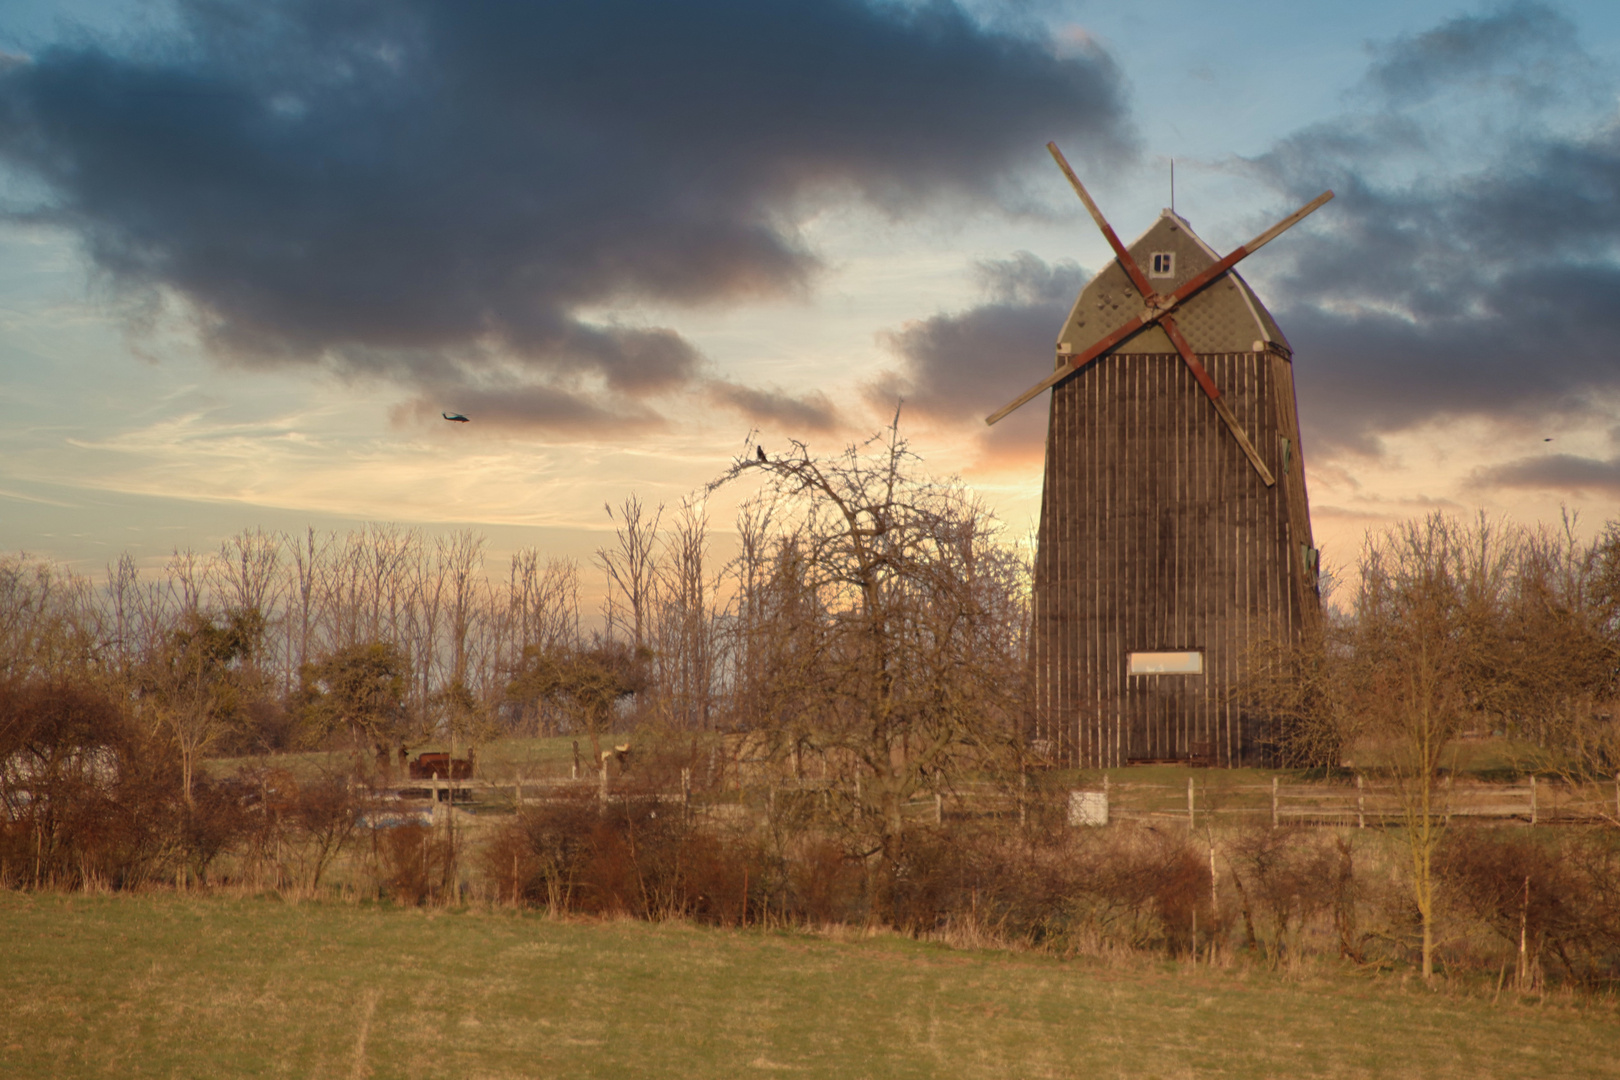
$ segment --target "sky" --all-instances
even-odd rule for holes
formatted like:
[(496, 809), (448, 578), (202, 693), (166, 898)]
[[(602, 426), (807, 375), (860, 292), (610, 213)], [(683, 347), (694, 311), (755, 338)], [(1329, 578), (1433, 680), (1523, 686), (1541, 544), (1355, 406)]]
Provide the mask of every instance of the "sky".
[[(1328, 188), (1337, 198), (1242, 266), (1293, 345), (1313, 525), (1329, 566), (1352, 563), (1366, 531), (1435, 510), (1553, 524), (1573, 510), (1588, 533), (1620, 513), (1620, 4), (1600, 3), (1273, 2), (1114, 4), (1044, 0), (602, 0), (576, 5), (453, 0), (7, 0), (0, 8), (0, 549), (49, 555), (93, 575), (124, 551), (155, 567), (177, 548), (208, 550), (244, 527), (344, 529), (366, 521), (485, 532), (495, 557), (525, 545), (587, 561), (613, 527), (603, 507), (632, 495), (673, 506), (720, 473), (749, 443), (833, 453), (895, 416), (932, 473), (963, 477), (1019, 536), (1038, 519), (1045, 398), (988, 430), (981, 418), (1045, 375), (1067, 307), (1109, 252), (1043, 146), (1055, 139), (1127, 241), (1171, 201), (1202, 237), (1224, 252)], [(739, 491), (717, 495), (710, 517), (723, 530)]]

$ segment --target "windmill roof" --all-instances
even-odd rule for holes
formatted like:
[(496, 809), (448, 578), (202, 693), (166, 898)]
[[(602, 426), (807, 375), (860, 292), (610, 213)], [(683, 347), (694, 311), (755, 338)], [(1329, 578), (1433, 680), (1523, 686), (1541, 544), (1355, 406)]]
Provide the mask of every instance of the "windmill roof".
[[(1292, 353), (1275, 321), (1245, 281), (1233, 269), (1174, 310), (1174, 319), (1198, 355), (1256, 351), (1255, 343), (1275, 344)], [(1220, 259), (1220, 255), (1203, 242), (1181, 216), (1166, 209), (1153, 225), (1127, 247), (1159, 294), (1168, 293)], [(1141, 296), (1116, 258), (1082, 289), (1058, 338), (1058, 352), (1078, 353), (1142, 310)], [(1115, 353), (1172, 353), (1176, 351), (1167, 334), (1157, 325), (1148, 327), (1111, 351)], [(1155, 265), (1154, 255), (1170, 256)]]

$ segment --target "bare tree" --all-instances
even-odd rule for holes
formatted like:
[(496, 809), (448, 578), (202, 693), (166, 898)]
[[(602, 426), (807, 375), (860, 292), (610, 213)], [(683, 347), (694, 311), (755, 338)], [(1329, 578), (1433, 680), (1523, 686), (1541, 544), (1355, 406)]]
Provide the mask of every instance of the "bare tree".
[(1435, 899), (1434, 856), (1444, 832), (1444, 811), (1439, 784), (1441, 770), (1459, 732), (1495, 705), (1500, 689), (1500, 613), (1520, 544), (1515, 533), (1481, 517), (1470, 525), (1436, 514), (1369, 538), (1360, 560), (1360, 579), (1348, 641), (1345, 714), (1354, 723), (1349, 733), (1382, 751), (1397, 782), (1422, 936), (1422, 968), (1425, 979), (1433, 974)]
[(705, 570), (709, 539), (703, 500), (684, 499), (677, 517), (664, 539), (664, 551), (659, 578), (656, 625), (658, 690), (671, 722), (689, 730), (710, 728), (715, 661), (715, 637), (713, 589)]
[(762, 631), (769, 603), (774, 544), (774, 500), (756, 496), (745, 501), (739, 509), (735, 527), (739, 551), (722, 571), (722, 581), (729, 586), (730, 598), (725, 617), (719, 622), (717, 646), (725, 654), (719, 659), (726, 673), (722, 678), (728, 691), (733, 726), (741, 725), (743, 718), (757, 713), (763, 686), (760, 679), (766, 669), (763, 652), (770, 638)]
[(284, 689), (293, 688), (296, 674), (312, 657), (312, 636), (318, 632), (330, 548), (330, 537), (318, 538), (314, 528), (309, 528), (300, 542), (293, 543), (289, 587), (291, 609), (284, 620), (287, 637), (282, 677)]
[(747, 653), (759, 666), (747, 720), (777, 756), (811, 754), (854, 788), (851, 827), (890, 868), (899, 864), (904, 804), (919, 792), (944, 787), (965, 770), (1003, 766), (1015, 755), (1021, 728), (1021, 662), (1014, 649), (1028, 579), (988, 513), (958, 485), (924, 478), (896, 426), (831, 460), (816, 458), (798, 441), (781, 457), (745, 453), (710, 489), (758, 473), (780, 506), (771, 540), (766, 581), (756, 583)]
[(31, 678), (73, 676), (82, 678), (98, 668), (107, 631), (94, 602), (90, 581), (48, 561), (21, 556), (0, 556), (0, 680), (25, 680)]
[[(513, 555), (509, 576), (506, 615), (507, 632), (498, 671), (504, 684), (512, 684), (538, 657), (560, 657), (577, 650), (580, 645), (578, 564), (569, 559), (549, 559), (542, 565), (538, 551), (526, 548)], [(538, 735), (554, 731), (555, 706), (548, 693), (523, 691), (517, 693), (505, 692), (506, 698), (520, 706), (520, 717), (533, 708), (534, 732)]]
[(1501, 676), (1494, 703), (1506, 729), (1517, 732), (1532, 749), (1528, 766), (1561, 774), (1571, 781), (1614, 776), (1620, 765), (1620, 600), (1612, 585), (1620, 554), (1620, 533), (1613, 524), (1591, 545), (1578, 541), (1575, 517), (1567, 514), (1560, 530), (1540, 529), (1525, 536), (1506, 599), (1497, 666)]
[(278, 604), (283, 584), (280, 572), (284, 537), (258, 529), (242, 531), (224, 542), (210, 570), (219, 602), (227, 609), (257, 611), (268, 617)]
[(616, 522), (614, 547), (598, 549), (597, 557), (609, 580), (608, 635), (613, 637), (617, 612), (611, 599), (616, 588), (629, 610), (632, 649), (639, 654), (646, 646), (647, 621), (652, 609), (659, 574), (658, 553), (658, 532), (664, 508), (661, 504), (649, 513), (636, 495), (624, 499), (617, 514), (610, 505), (603, 504), (610, 519)]
[(1343, 763), (1350, 720), (1345, 713), (1346, 696), (1343, 681), (1347, 673), (1344, 661), (1349, 623), (1330, 614), (1325, 620), (1315, 620), (1296, 634), (1279, 627), (1256, 638), (1245, 654), (1241, 678), (1233, 688), (1233, 696), (1247, 716), (1262, 723), (1266, 742), (1282, 767), (1332, 769)]

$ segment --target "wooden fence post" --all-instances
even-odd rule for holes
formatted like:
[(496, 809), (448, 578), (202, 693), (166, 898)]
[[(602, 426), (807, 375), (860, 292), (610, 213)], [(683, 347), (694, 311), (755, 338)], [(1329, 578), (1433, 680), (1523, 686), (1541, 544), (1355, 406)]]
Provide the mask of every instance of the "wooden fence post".
[(941, 793), (935, 792), (935, 801), (936, 824), (943, 824), (943, 797)]
[(691, 773), (691, 768), (681, 768), (681, 799), (683, 819), (683, 823), (689, 823), (690, 819)]
[(1271, 828), (1277, 828), (1279, 817), (1279, 786), (1280, 778), (1276, 776), (1273, 777), (1271, 804)]
[(1357, 797), (1358, 828), (1365, 828), (1365, 799), (1364, 778), (1359, 772), (1356, 776), (1356, 780), (1358, 792)]
[[(1211, 884), (1211, 906), (1212, 912), (1218, 920), (1220, 910), (1218, 876), (1215, 847), (1213, 841), (1213, 835), (1211, 831), (1209, 847), (1209, 864)], [(1216, 938), (1211, 934), (1209, 945), (1210, 961), (1213, 965), (1216, 946)]]
[(608, 801), (609, 781), (608, 758), (604, 752), (600, 762), (599, 797), (599, 801), (605, 806)]
[(1538, 814), (1537, 781), (1536, 776), (1533, 772), (1529, 778), (1530, 816), (1530, 824), (1533, 826), (1538, 823)]
[(1189, 775), (1187, 783), (1187, 808), (1189, 828), (1189, 833), (1193, 832), (1195, 825), (1195, 794), (1194, 781), (1193, 777)]

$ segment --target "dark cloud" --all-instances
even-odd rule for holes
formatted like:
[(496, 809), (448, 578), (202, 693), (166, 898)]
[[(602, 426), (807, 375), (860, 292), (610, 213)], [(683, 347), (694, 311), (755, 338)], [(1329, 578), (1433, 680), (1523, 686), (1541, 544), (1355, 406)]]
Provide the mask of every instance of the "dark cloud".
[(1620, 498), (1620, 457), (1605, 460), (1564, 454), (1524, 458), (1476, 472), (1471, 480), (1478, 487), (1505, 487), (1527, 489), (1589, 497)]
[(1302, 411), (1317, 448), (1375, 449), (1378, 436), (1440, 418), (1466, 416), (1539, 418), (1588, 412), (1620, 391), (1620, 130), (1613, 125), (1578, 125), (1558, 109), (1545, 112), (1537, 123), (1499, 123), (1503, 110), (1526, 108), (1522, 87), (1537, 85), (1542, 106), (1581, 80), (1589, 67), (1570, 24), (1550, 8), (1520, 4), (1484, 16), (1464, 16), (1380, 49), (1366, 82), (1380, 97), (1374, 109), (1303, 130), (1252, 163), (1258, 175), (1299, 202), (1330, 186), (1339, 196), (1273, 256), (1289, 267), (1268, 281), (1266, 297), (1298, 352)]
[[(938, 314), (884, 335), (885, 344), (902, 360), (901, 366), (869, 387), (868, 396), (876, 405), (904, 398), (907, 412), (931, 420), (954, 423), (980, 419), (1020, 393), (1040, 376), (1040, 358), (1052, 358), (1056, 336), (1088, 274), (1071, 261), (1048, 264), (1029, 252), (1020, 252), (1008, 259), (981, 262), (975, 269), (986, 296), (985, 302), (962, 312)], [(1044, 399), (1027, 406), (993, 428), (997, 451), (1009, 452), (1039, 447), (1044, 429)]]
[(776, 388), (764, 390), (716, 380), (709, 387), (711, 397), (721, 404), (736, 410), (755, 423), (771, 424), (795, 434), (802, 432), (827, 432), (839, 426), (838, 410), (824, 393), (816, 390), (799, 396)]
[(1424, 102), (1459, 86), (1503, 92), (1510, 98), (1530, 104), (1560, 97), (1569, 85), (1572, 65), (1581, 66), (1585, 60), (1574, 25), (1542, 3), (1513, 3), (1486, 15), (1459, 15), (1426, 32), (1400, 38), (1379, 47), (1365, 80), (1369, 88), (1392, 103), (1407, 105)]
[(693, 380), (700, 359), (671, 333), (603, 325), (590, 314), (628, 303), (705, 304), (802, 291), (818, 267), (793, 222), (815, 198), (856, 197), (899, 214), (938, 198), (1004, 196), (1019, 163), (1054, 135), (1116, 152), (1128, 143), (1119, 77), (1105, 54), (1063, 55), (1034, 31), (990, 28), (947, 0), (908, 5), (874, 0), (603, 0), (525, 5), (483, 0), (178, 0), (178, 31), (165, 40), (54, 48), (0, 70), (0, 161), (42, 184), (49, 199), (27, 212), (76, 231), (95, 265), (123, 288), (179, 295), (190, 304), (219, 354), (259, 364), (314, 362), (413, 380), (481, 379), (480, 355), (525, 365), (529, 382), (588, 379), (640, 396)]

